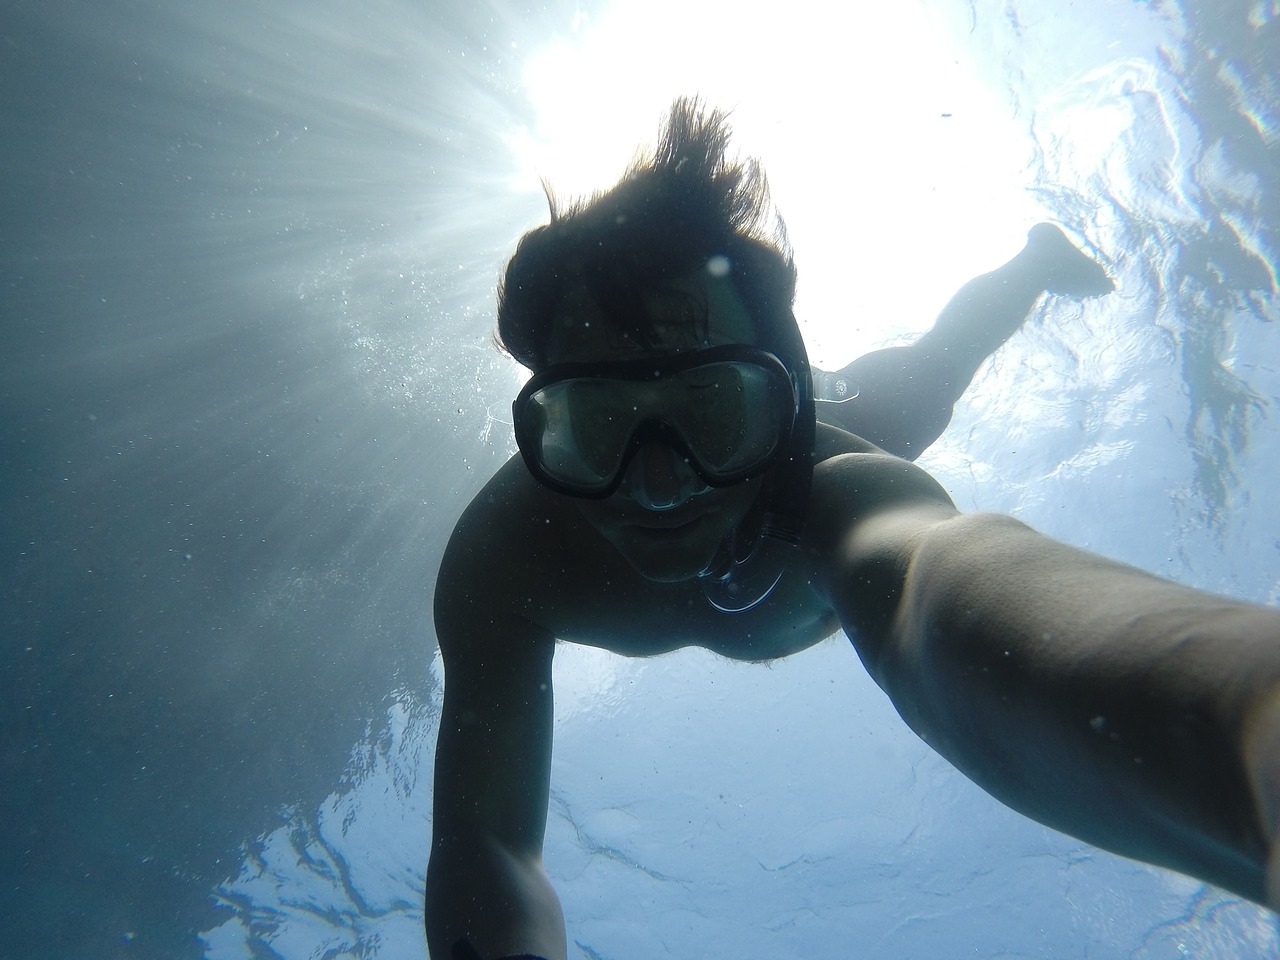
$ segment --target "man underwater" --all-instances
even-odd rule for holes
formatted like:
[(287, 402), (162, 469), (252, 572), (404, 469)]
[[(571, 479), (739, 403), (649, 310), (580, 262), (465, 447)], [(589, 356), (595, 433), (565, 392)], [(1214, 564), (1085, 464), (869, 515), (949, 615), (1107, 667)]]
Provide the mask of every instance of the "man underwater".
[[(534, 372), (512, 407), (520, 455), (501, 468), (464, 512), (449, 542), (436, 585), (434, 616), (447, 679), (436, 757), (432, 848), (426, 887), (426, 937), (432, 958), (567, 957), (563, 914), (542, 864), (552, 740), (552, 659), (557, 640), (586, 644), (637, 657), (698, 645), (735, 660), (764, 661), (806, 649), (843, 627), (865, 667), (915, 733), (993, 796), (1040, 822), (1117, 853), (1179, 870), (1274, 908), (1280, 888), (1267, 878), (1280, 804), (1280, 612), (1201, 593), (1045, 538), (1010, 517), (960, 514), (939, 484), (912, 463), (816, 418), (812, 376), (792, 310), (796, 272), (784, 245), (769, 231), (767, 188), (756, 166), (728, 161), (725, 116), (678, 100), (654, 155), (608, 192), (526, 234), (508, 266), (499, 302), (499, 335), (507, 351)], [(865, 430), (889, 446), (896, 428), (867, 419)], [(1084, 269), (1081, 293), (1104, 293), (1108, 283)], [(1052, 239), (1033, 230), (1029, 250)]]

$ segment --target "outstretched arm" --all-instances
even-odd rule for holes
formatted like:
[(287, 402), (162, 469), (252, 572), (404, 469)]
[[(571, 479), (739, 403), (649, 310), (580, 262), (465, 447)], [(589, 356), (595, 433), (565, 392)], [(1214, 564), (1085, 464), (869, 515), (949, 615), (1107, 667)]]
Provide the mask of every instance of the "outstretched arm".
[(991, 272), (968, 281), (945, 306), (931, 330), (909, 345), (877, 350), (858, 358), (836, 373), (814, 371), (815, 393), (819, 399), (838, 401), (818, 404), (819, 419), (873, 442), (888, 452), (914, 461), (938, 437), (950, 422), (954, 405), (967, 388), (980, 365), (1022, 325), (1041, 296), (1047, 292), (1079, 299), (1107, 294), (1114, 286), (1100, 266), (1071, 244), (1058, 227), (1042, 222), (1031, 229), (1025, 248), (1009, 262)]
[(1050, 540), (1008, 517), (957, 514), (925, 474), (900, 461), (855, 455), (819, 465), (813, 510), (823, 518), (813, 548), (818, 573), (862, 659), (911, 728), (985, 790), (1026, 815), (1114, 852), (1182, 871), (1275, 908), (1280, 889), (1267, 883), (1268, 857), (1276, 836), (1280, 777), (1280, 612), (1201, 593)]
[(563, 960), (567, 952), (562, 908), (541, 864), (548, 803), (553, 714), (552, 689), (553, 636), (503, 609), (501, 576), (491, 569), (484, 576), (474, 569), (474, 539), (468, 538), (464, 518), (446, 555), (436, 587), (436, 628), (445, 667), (445, 694), (436, 751), (432, 847), (426, 882), (426, 932), (431, 960), (450, 960), (460, 940), (485, 959), (530, 954), (553, 960)]

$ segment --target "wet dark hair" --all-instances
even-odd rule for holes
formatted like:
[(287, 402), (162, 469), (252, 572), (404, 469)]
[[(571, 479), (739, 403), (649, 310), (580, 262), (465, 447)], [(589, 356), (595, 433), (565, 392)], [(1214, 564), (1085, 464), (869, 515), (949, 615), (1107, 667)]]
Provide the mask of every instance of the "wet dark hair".
[[(548, 190), (552, 222), (524, 234), (499, 286), (497, 343), (518, 361), (535, 372), (544, 368), (552, 320), (567, 293), (579, 285), (626, 336), (646, 345), (655, 333), (643, 297), (666, 281), (690, 276), (716, 259), (711, 270), (728, 268), (728, 276), (754, 321), (761, 344), (767, 347), (799, 336), (791, 310), (797, 276), (782, 222), (772, 210), (766, 178), (754, 160), (734, 161), (726, 156), (730, 133), (726, 113), (705, 109), (697, 99), (681, 98), (673, 104), (652, 157), (638, 159), (611, 190), (562, 209)], [(680, 310), (681, 322), (705, 323), (705, 309)]]

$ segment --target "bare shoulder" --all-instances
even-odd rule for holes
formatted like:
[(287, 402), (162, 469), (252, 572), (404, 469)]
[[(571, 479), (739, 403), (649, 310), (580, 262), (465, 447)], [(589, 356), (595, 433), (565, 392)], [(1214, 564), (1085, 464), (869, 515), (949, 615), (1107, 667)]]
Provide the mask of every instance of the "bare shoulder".
[(891, 506), (907, 509), (917, 506), (927, 510), (940, 507), (954, 514), (952, 501), (942, 486), (925, 470), (906, 460), (885, 452), (868, 441), (834, 427), (819, 423), (815, 446), (815, 469), (809, 516), (809, 527), (830, 530), (835, 520), (846, 524), (869, 516)]
[(598, 537), (585, 523), (569, 499), (553, 494), (532, 481), (518, 456), (508, 461), (472, 500), (455, 525), (444, 554), (435, 589), (436, 619), (484, 619), (500, 630), (522, 622), (553, 630), (558, 606), (580, 593), (579, 581), (582, 570), (602, 565), (616, 569), (618, 562), (605, 555)]
[(853, 448), (839, 453), (839, 444), (831, 443), (828, 455), (815, 466), (804, 545), (812, 579), (818, 591), (835, 610), (847, 632), (868, 637), (882, 632), (894, 614), (903, 579), (922, 537), (939, 523), (959, 516), (950, 498), (940, 484), (919, 466), (874, 448)]
[(819, 463), (836, 456), (848, 453), (884, 453), (876, 445), (858, 436), (819, 420), (815, 425), (815, 446), (814, 451), (815, 461)]

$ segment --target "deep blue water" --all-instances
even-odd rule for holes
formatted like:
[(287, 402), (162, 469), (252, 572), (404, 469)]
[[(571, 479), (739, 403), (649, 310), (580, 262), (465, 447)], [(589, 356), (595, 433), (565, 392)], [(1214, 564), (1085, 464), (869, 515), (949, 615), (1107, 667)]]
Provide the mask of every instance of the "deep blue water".
[[(512, 448), (502, 411), (520, 375), (489, 346), (493, 283), (517, 236), (544, 215), (528, 145), (562, 137), (545, 100), (549, 88), (630, 145), (650, 135), (666, 91), (599, 101), (610, 63), (658, 60), (669, 83), (731, 42), (738, 60), (776, 65), (689, 79), (736, 108), (745, 145), (764, 159), (797, 248), (805, 336), (825, 364), (923, 330), (948, 292), (1011, 254), (1035, 218), (1061, 221), (1102, 257), (1120, 289), (1104, 302), (1049, 305), (981, 371), (948, 432), (922, 460), (965, 508), (1009, 511), (1048, 533), (1196, 585), (1274, 604), (1280, 597), (1280, 527), (1271, 492), (1280, 463), (1277, 265), (1280, 260), (1280, 13), (1275, 2), (903, 4), (879, 20), (805, 3), (720, 16), (711, 2), (680, 32), (658, 4), (423, 5), (57, 1), (7, 4), (0, 16), (0, 537), (2, 957), (418, 957), (438, 678), (429, 610), (434, 569), (455, 516)], [(559, 657), (556, 782), (547, 854), (580, 956), (1267, 957), (1280, 951), (1274, 917), (1190, 881), (1113, 858), (1029, 823), (986, 799), (907, 733), (839, 638), (784, 664), (747, 668), (691, 653), (640, 664), (571, 649)], [(672, 35), (651, 50), (614, 51), (648, 17)]]

